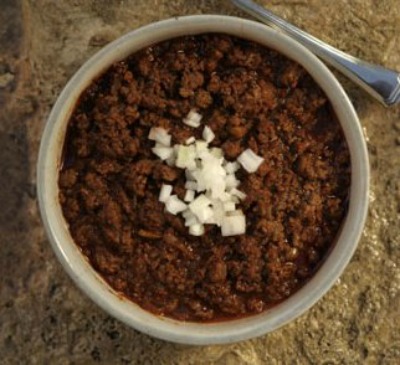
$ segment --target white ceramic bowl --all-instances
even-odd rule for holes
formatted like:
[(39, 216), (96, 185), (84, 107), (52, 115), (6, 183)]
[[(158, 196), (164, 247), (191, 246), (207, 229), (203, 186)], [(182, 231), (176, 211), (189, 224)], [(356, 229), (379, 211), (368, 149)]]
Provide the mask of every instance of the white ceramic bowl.
[[(320, 299), (339, 277), (354, 253), (364, 225), (368, 205), (369, 167), (366, 146), (358, 118), (348, 97), (332, 73), (311, 53), (295, 41), (259, 23), (234, 17), (210, 15), (175, 18), (148, 25), (125, 35), (104, 48), (83, 65), (67, 84), (55, 104), (49, 117), (42, 137), (37, 170), (38, 196), (42, 218), (49, 239), (58, 258), (68, 273), (79, 287), (101, 307), (113, 316), (142, 332), (169, 341), (188, 344), (213, 344), (228, 343), (255, 337), (274, 330), (302, 314)], [(207, 324), (183, 322), (154, 315), (116, 294), (91, 267), (73, 241), (62, 213), (58, 197), (59, 192), (57, 183), (63, 143), (68, 120), (81, 93), (91, 82), (97, 76), (107, 69), (111, 64), (126, 57), (132, 53), (152, 44), (178, 36), (208, 32), (221, 32), (252, 40), (278, 51), (301, 64), (311, 74), (328, 96), (341, 124), (350, 149), (352, 169), (351, 178), (351, 188), (349, 210), (336, 244), (326, 260), (313, 278), (301, 289), (282, 303), (260, 314), (246, 318), (224, 322)]]

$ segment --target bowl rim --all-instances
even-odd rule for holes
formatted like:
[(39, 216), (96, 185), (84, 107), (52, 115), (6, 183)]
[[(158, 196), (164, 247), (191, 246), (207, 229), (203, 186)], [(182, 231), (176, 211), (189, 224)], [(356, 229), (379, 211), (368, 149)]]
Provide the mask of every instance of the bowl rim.
[[(255, 337), (272, 331), (293, 320), (305, 312), (319, 300), (335, 283), (349, 262), (356, 248), (364, 226), (368, 210), (369, 170), (368, 154), (361, 126), (351, 101), (334, 75), (317, 57), (296, 41), (281, 33), (260, 23), (236, 17), (220, 15), (193, 15), (172, 18), (153, 23), (129, 32), (106, 46), (85, 62), (64, 87), (53, 107), (42, 135), (37, 166), (37, 190), (40, 212), (47, 236), (57, 257), (69, 275), (81, 290), (108, 313), (137, 330), (157, 338), (178, 343), (200, 345), (230, 343)], [(344, 132), (350, 151), (352, 169), (349, 205), (349, 209), (336, 243), (332, 250), (316, 274), (298, 291), (280, 304), (260, 314), (227, 322), (199, 323), (177, 321), (169, 318), (156, 316), (144, 310), (137, 305), (114, 292), (93, 269), (78, 249), (70, 235), (59, 204), (57, 179), (66, 125), (71, 113), (80, 94), (91, 81), (113, 63), (146, 46), (184, 34), (199, 34), (212, 32), (228, 34), (255, 41), (267, 47), (272, 48), (301, 64), (312, 76), (328, 96)]]

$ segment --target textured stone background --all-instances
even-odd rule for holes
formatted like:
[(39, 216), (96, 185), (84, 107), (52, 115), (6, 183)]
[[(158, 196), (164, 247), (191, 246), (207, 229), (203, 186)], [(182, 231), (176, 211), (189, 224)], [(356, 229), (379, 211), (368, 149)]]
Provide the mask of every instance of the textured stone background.
[[(400, 106), (385, 109), (342, 78), (358, 112), (368, 140), (372, 171), (371, 207), (366, 228), (358, 249), (342, 278), (314, 308), (293, 323), (271, 334), (249, 341), (231, 345), (202, 347), (180, 346), (157, 340), (132, 330), (105, 314), (74, 286), (57, 261), (44, 235), (37, 208), (35, 190), (35, 166), (41, 132), (50, 109), (62, 87), (79, 66), (102, 46), (125, 32), (156, 20), (184, 14), (212, 13), (244, 15), (233, 8), (228, 1), (210, 0), (148, 0), (116, 1), (40, 0), (34, 1), (0, 0), (0, 364), (328, 364), (400, 364), (400, 358)], [(364, 59), (400, 70), (400, 6), (398, 0), (305, 0), (267, 1), (263, 3), (279, 14), (326, 41)]]

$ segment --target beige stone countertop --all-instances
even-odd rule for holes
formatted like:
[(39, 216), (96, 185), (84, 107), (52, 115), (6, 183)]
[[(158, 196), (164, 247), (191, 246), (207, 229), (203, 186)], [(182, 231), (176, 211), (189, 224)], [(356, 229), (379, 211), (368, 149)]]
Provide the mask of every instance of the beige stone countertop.
[[(256, 339), (230, 345), (197, 347), (177, 345), (152, 338), (131, 329), (103, 312), (74, 285), (57, 260), (46, 238), (39, 216), (36, 198), (35, 167), (40, 137), (51, 107), (65, 83), (84, 61), (110, 41), (131, 30), (154, 21), (180, 15), (207, 13), (246, 16), (225, 0), (96, 0), (0, 0), (0, 364), (252, 364), (400, 364), (400, 106), (384, 108), (346, 80), (340, 78), (353, 101), (366, 134), (372, 172), (369, 216), (367, 224), (355, 255), (339, 281), (311, 310), (290, 324), (272, 333)], [(363, 59), (400, 70), (400, 4), (398, 0), (264, 0), (259, 1), (281, 16), (337, 47)]]

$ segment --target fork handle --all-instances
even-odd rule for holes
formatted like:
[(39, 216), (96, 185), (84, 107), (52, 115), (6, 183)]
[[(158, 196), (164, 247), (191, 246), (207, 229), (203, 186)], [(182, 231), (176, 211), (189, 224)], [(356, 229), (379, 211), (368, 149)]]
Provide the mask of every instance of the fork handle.
[(236, 6), (268, 25), (285, 33), (292, 37), (326, 62), (333, 66), (376, 99), (387, 106), (400, 102), (400, 73), (383, 67), (366, 62), (343, 52), (325, 43), (313, 36), (291, 24), (250, 0), (231, 0)]

